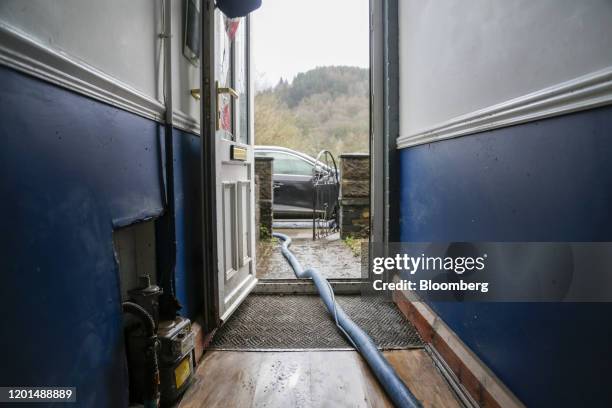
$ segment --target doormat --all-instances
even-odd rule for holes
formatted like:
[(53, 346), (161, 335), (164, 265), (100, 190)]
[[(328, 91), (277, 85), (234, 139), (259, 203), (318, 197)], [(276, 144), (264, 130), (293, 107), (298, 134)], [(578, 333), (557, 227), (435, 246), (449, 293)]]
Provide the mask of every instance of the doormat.
[[(352, 346), (345, 338), (338, 328), (319, 297), (307, 295), (250, 295), (223, 326), (217, 331), (210, 348), (220, 350), (267, 350), (340, 349), (353, 350)], [(394, 304), (378, 298), (350, 295), (336, 296), (336, 300), (352, 320), (369, 335), (380, 350), (418, 348), (425, 346), (416, 329), (400, 312)]]

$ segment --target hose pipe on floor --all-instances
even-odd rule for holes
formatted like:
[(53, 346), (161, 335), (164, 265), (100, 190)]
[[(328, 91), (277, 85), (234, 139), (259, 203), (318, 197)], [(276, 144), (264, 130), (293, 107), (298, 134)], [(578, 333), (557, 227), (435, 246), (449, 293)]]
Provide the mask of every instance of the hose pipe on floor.
[(291, 266), (297, 278), (310, 278), (314, 283), (320, 296), (329, 312), (335, 320), (337, 326), (350, 342), (366, 361), (374, 374), (395, 406), (399, 408), (420, 408), (423, 406), (399, 377), (393, 368), (378, 349), (373, 341), (359, 326), (354, 323), (336, 302), (333, 290), (327, 279), (321, 276), (317, 270), (312, 268), (304, 270), (298, 260), (289, 249), (291, 238), (284, 234), (273, 232), (273, 236), (283, 241), (281, 249), (283, 255)]

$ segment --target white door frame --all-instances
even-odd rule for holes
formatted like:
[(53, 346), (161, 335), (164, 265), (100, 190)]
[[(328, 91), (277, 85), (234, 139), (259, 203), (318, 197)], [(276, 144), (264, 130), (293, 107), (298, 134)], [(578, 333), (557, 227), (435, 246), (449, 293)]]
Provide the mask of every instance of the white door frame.
[[(218, 327), (233, 311), (255, 285), (255, 257), (254, 238), (255, 230), (253, 213), (254, 205), (253, 183), (254, 179), (254, 160), (252, 147), (246, 146), (236, 142), (219, 139), (217, 124), (217, 85), (215, 67), (216, 56), (215, 37), (217, 30), (215, 26), (215, 0), (202, 0), (201, 8), (201, 42), (202, 46), (200, 103), (201, 111), (201, 172), (203, 270), (204, 278), (204, 311), (205, 329), (208, 334)], [(225, 260), (219, 257), (219, 240), (223, 224), (220, 220), (221, 211), (226, 207), (218, 203), (218, 187), (221, 183), (225, 185), (228, 178), (234, 181), (235, 199), (244, 198), (241, 187), (246, 182), (251, 183), (251, 189), (247, 188), (247, 214), (251, 214), (248, 223), (250, 230), (248, 251), (241, 243), (239, 254), (247, 252), (251, 255), (247, 261), (251, 265), (252, 279), (235, 287), (227, 294), (223, 287), (225, 280), (231, 283), (231, 274), (226, 274), (221, 265)], [(253, 86), (251, 65), (250, 33), (248, 31), (246, 53), (249, 98), (247, 103), (248, 111), (248, 127), (249, 139), (248, 143), (252, 146), (253, 134)], [(247, 149), (247, 159), (244, 163), (234, 159), (230, 154), (230, 144)], [(248, 176), (238, 181), (228, 175), (239, 167), (246, 168)], [(238, 231), (243, 231), (244, 223), (236, 226)], [(244, 265), (242, 259), (236, 259), (240, 267)], [(220, 171), (225, 165), (225, 172)], [(250, 22), (246, 27), (250, 30)], [(241, 211), (236, 206), (235, 211)], [(221, 185), (221, 192), (225, 191)]]

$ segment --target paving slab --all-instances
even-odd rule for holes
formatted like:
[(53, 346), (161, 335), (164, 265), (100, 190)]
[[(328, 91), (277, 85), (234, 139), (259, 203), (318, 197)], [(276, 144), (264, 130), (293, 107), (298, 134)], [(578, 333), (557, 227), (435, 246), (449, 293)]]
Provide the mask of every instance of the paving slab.
[[(290, 248), (304, 268), (311, 267), (316, 268), (325, 278), (359, 278), (361, 274), (361, 260), (339, 237), (338, 233), (333, 234), (328, 237), (313, 241), (311, 230), (301, 229), (288, 229), (277, 232), (282, 232), (292, 237), (292, 244)], [(258, 246), (257, 276), (261, 279), (288, 279), (295, 278), (293, 271), (283, 256), (280, 249), (280, 242), (276, 240), (260, 242)], [(310, 236), (306, 238), (309, 232)]]

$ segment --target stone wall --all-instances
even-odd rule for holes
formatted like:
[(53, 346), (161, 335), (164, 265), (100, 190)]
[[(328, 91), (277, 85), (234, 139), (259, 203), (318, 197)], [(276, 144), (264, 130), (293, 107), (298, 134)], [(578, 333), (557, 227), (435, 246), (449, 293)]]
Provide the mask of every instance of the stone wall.
[(353, 153), (340, 155), (341, 171), (340, 204), (340, 234), (343, 239), (347, 237), (362, 238), (368, 238), (369, 232), (370, 176), (369, 155), (364, 153)]
[(273, 158), (267, 157), (255, 157), (255, 182), (257, 183), (256, 208), (256, 220), (257, 236), (260, 238), (270, 238), (272, 233), (273, 211), (273, 181), (272, 177), (273, 171)]
[(254, 181), (255, 195), (254, 199), (255, 213), (255, 227), (257, 232), (255, 236), (256, 243), (258, 243), (260, 239), (260, 202), (260, 183), (259, 179), (256, 175)]

